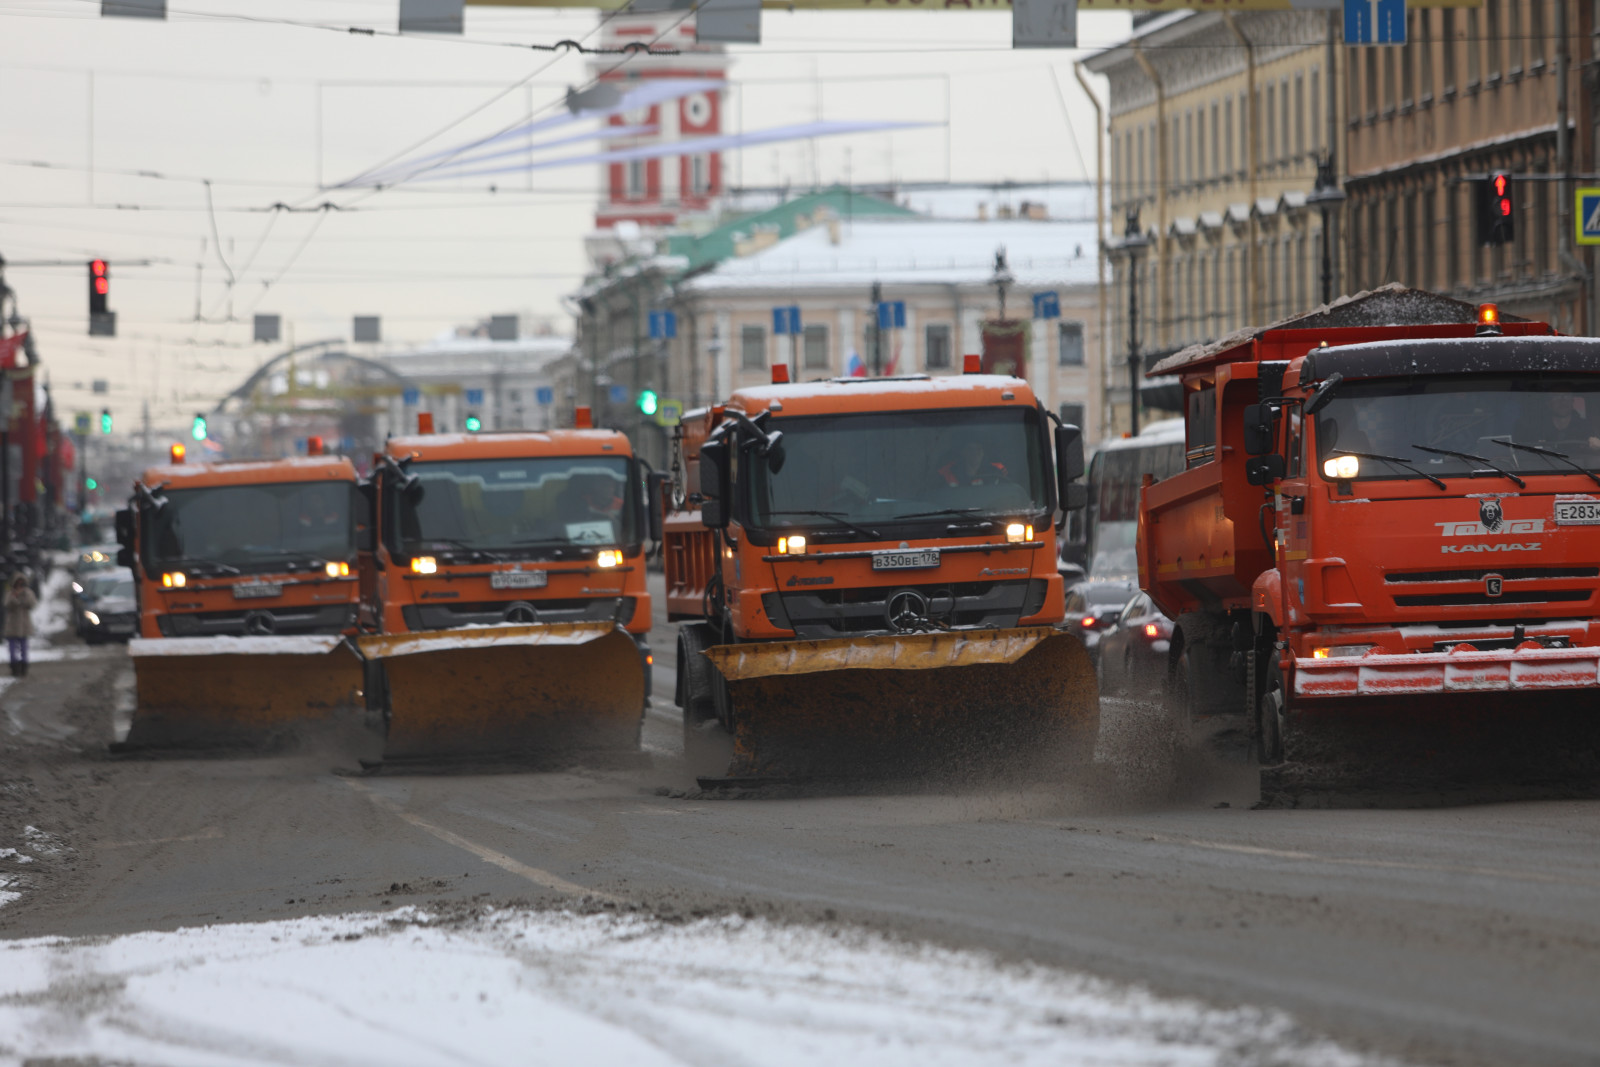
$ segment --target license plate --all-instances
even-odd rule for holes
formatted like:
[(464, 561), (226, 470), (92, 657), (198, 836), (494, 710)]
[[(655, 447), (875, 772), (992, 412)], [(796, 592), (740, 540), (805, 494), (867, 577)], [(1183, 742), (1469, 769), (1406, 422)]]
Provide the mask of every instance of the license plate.
[(872, 556), (872, 569), (877, 570), (930, 568), (940, 566), (940, 549), (925, 549), (910, 551), (875, 551)]
[(1555, 506), (1555, 520), (1558, 525), (1600, 525), (1600, 501), (1556, 501)]
[(490, 576), (491, 587), (495, 589), (509, 589), (542, 588), (547, 586), (548, 578), (547, 572), (541, 570), (531, 571), (498, 572)]
[(282, 594), (282, 584), (256, 583), (245, 583), (233, 586), (233, 594), (236, 599), (252, 599), (276, 597)]

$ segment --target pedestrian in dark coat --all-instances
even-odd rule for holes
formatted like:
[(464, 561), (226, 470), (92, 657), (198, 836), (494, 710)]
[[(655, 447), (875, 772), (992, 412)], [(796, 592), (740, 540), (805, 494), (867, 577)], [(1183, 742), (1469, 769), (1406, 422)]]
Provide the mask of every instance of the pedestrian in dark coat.
[(29, 585), (26, 575), (20, 571), (12, 576), (4, 598), (4, 634), (7, 639), (11, 674), (15, 676), (26, 676), (28, 667), (28, 640), (33, 634), (32, 610), (38, 604), (38, 598)]

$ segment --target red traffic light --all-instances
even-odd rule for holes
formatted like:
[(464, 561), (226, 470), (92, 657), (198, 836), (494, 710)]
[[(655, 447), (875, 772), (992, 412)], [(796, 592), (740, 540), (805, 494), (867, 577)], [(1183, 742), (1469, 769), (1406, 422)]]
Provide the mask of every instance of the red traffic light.
[(107, 272), (107, 266), (105, 260), (96, 259), (91, 262), (91, 270), (94, 276), (98, 278), (104, 277)]

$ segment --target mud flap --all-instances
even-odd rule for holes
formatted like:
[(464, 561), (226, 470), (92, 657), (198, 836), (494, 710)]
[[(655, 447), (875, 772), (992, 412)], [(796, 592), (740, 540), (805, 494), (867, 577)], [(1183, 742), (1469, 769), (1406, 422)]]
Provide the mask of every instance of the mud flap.
[(362, 663), (342, 637), (337, 635), (135, 639), (128, 645), (135, 672), (136, 704), (129, 735), (117, 750), (269, 746), (305, 727), (358, 717), (362, 685)]
[(1077, 637), (1048, 627), (991, 631), (964, 631), (717, 646), (704, 652), (726, 679), (732, 703), (734, 752), (729, 778), (771, 779), (938, 773), (1019, 773), (1034, 777), (1060, 777), (1091, 759), (1099, 725), (1098, 689), (1092, 663)]
[(535, 757), (580, 750), (637, 750), (646, 691), (644, 666), (636, 641), (625, 631), (607, 622), (463, 628), (431, 633), (362, 636), (357, 642), (363, 658), (381, 663), (386, 679), (386, 736), (383, 760), (505, 759)]

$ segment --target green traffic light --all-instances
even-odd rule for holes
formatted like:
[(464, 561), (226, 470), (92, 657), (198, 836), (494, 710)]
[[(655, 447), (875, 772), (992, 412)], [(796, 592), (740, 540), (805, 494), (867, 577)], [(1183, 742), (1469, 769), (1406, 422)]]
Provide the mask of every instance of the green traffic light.
[(202, 441), (206, 439), (208, 435), (207, 423), (205, 417), (197, 414), (194, 418), (191, 433), (192, 438), (196, 441)]
[(85, 485), (88, 490), (92, 491), (98, 489), (98, 483), (96, 479), (92, 478), (86, 478)]
[(643, 415), (652, 416), (657, 412), (659, 404), (658, 393), (648, 389), (641, 392), (638, 399), (638, 407)]
[(481, 420), (476, 414), (470, 414), (466, 416), (464, 424), (468, 432), (476, 432), (480, 431), (482, 424)]
[(100, 426), (102, 434), (111, 434), (113, 423), (111, 412), (107, 409), (102, 411), (100, 418)]

